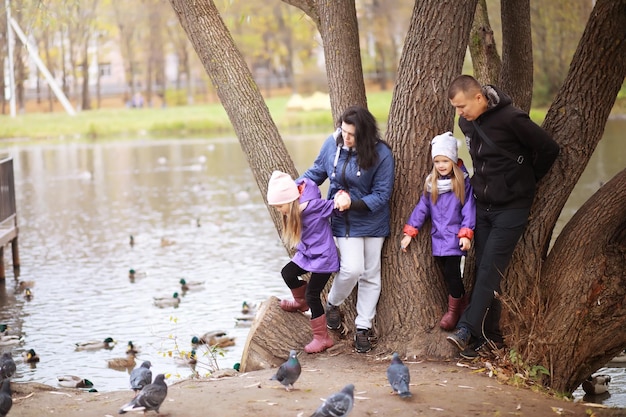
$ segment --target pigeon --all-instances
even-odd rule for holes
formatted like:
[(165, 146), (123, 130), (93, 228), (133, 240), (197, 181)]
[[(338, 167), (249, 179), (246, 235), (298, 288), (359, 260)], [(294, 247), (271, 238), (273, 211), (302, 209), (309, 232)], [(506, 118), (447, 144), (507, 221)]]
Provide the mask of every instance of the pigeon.
[(165, 374), (158, 374), (153, 383), (147, 385), (128, 403), (121, 407), (118, 413), (123, 414), (130, 411), (144, 411), (144, 415), (148, 411), (155, 411), (159, 414), (159, 409), (167, 395), (168, 388), (164, 380), (165, 378)]
[(151, 365), (151, 361), (144, 361), (139, 367), (132, 370), (130, 374), (130, 383), (131, 389), (135, 392), (135, 396), (146, 386), (152, 382), (152, 372), (150, 369)]
[(587, 395), (597, 395), (605, 393), (608, 391), (608, 386), (611, 380), (611, 375), (595, 375), (594, 376), (590, 376), (582, 383), (582, 387), (584, 391)]
[(397, 352), (393, 352), (391, 363), (387, 369), (387, 378), (394, 392), (398, 394), (401, 398), (407, 398), (412, 396), (409, 390), (410, 375), (408, 367), (402, 362)]
[(12, 394), (10, 386), (10, 380), (4, 380), (1, 387), (0, 392), (0, 417), (6, 417), (12, 406)]
[(0, 358), (0, 380), (4, 380), (11, 377), (15, 373), (16, 369), (16, 365), (14, 361), (10, 352), (4, 352)]
[(297, 358), (297, 353), (294, 349), (290, 351), (289, 359), (279, 367), (277, 371), (269, 380), (277, 380), (285, 387), (287, 391), (290, 391), (290, 388), (293, 388), (293, 384), (297, 381), (301, 373), (301, 366)]
[(318, 407), (318, 409), (309, 417), (343, 417), (348, 415), (353, 408), (354, 400), (354, 384), (348, 384), (339, 392), (333, 394), (325, 400), (323, 404)]

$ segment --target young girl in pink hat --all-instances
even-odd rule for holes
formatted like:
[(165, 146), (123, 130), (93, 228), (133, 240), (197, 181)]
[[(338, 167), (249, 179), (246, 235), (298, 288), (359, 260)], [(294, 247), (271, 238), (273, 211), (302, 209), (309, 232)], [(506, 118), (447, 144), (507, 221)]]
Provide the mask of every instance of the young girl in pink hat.
[(466, 255), (471, 246), (475, 225), (476, 210), (468, 173), (462, 160), (458, 158), (457, 141), (450, 131), (437, 136), (431, 140), (433, 165), (432, 171), (425, 180), (424, 192), (403, 229), (404, 235), (401, 241), (401, 246), (404, 252), (429, 217), (431, 221), (432, 252), (443, 273), (448, 291), (448, 310), (440, 320), (440, 327), (445, 330), (454, 329), (464, 308), (468, 302), (461, 276), (460, 265), (461, 257)]
[[(267, 202), (281, 213), (283, 222), (282, 239), (286, 246), (297, 249), (291, 261), (284, 266), (281, 272), (283, 279), (292, 292), (294, 300), (282, 300), (280, 306), (283, 310), (293, 312), (311, 310), (311, 327), (315, 338), (303, 348), (308, 354), (321, 352), (334, 345), (333, 340), (328, 334), (324, 309), (320, 296), (332, 273), (339, 271), (339, 256), (333, 237), (329, 219), (342, 206), (349, 204), (349, 195), (344, 193), (333, 201), (322, 199), (319, 187), (312, 181), (306, 178), (294, 181), (289, 174), (274, 170), (268, 184)], [(311, 272), (309, 281), (302, 280), (299, 276)]]

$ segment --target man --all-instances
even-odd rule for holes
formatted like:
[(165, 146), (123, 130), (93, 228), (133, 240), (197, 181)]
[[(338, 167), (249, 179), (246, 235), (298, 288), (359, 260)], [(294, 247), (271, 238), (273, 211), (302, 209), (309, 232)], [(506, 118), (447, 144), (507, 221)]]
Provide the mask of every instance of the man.
[(495, 296), (501, 292), (500, 284), (511, 258), (514, 249), (526, 226), (537, 183), (548, 171), (559, 154), (559, 146), (546, 131), (532, 121), (526, 113), (513, 106), (511, 98), (493, 85), (482, 86), (474, 77), (462, 75), (452, 81), (448, 89), (448, 98), (459, 116), (459, 125), (464, 135), (473, 162), (474, 172), (471, 181), (476, 201), (475, 253), (476, 259), (476, 281), (469, 305), (462, 315), (454, 332), (446, 339), (460, 350), (463, 357), (473, 358), (489, 347), (502, 347), (504, 342), (499, 324), (501, 313), (501, 303)]

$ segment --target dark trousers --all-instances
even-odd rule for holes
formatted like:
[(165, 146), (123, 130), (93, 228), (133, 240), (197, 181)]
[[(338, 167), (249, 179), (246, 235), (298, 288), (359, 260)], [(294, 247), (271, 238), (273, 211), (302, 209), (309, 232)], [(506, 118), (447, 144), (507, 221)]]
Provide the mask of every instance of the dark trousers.
[(459, 298), (463, 296), (465, 292), (460, 269), (461, 256), (436, 256), (435, 259), (443, 273), (447, 289), (448, 289), (448, 294), (455, 298)]
[[(311, 273), (311, 275), (305, 294), (306, 301), (311, 311), (311, 318), (314, 319), (324, 314), (324, 308), (321, 301), (321, 292), (326, 285), (332, 273)], [(292, 290), (300, 287), (307, 282), (298, 278), (300, 276), (308, 272), (300, 267), (291, 260), (289, 263), (285, 265), (281, 271), (281, 274), (287, 286)]]
[(469, 306), (462, 315), (457, 327), (467, 327), (475, 338), (484, 337), (495, 342), (503, 343), (503, 338), (499, 325), (502, 308), (500, 301), (494, 298), (494, 292), (501, 293), (501, 281), (511, 259), (512, 254), (528, 222), (529, 208), (490, 211), (477, 208), (475, 233), (476, 281), (473, 289)]

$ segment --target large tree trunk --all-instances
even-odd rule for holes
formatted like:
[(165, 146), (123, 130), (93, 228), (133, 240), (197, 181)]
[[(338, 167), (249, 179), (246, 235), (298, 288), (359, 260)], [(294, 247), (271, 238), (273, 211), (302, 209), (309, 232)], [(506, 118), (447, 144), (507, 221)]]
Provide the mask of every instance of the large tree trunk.
[(375, 327), (383, 345), (411, 356), (448, 357), (454, 352), (443, 339), (445, 333), (437, 328), (446, 300), (446, 291), (443, 279), (434, 264), (431, 249), (429, 227), (424, 228), (406, 253), (399, 251), (402, 229), (423, 190), (423, 182), (432, 165), (429, 144), (432, 137), (453, 128), (454, 111), (447, 98), (447, 88), (452, 79), (461, 72), (467, 42), (477, 0), (454, 1), (454, 7), (440, 0), (416, 1), (398, 70), (398, 76), (392, 99), (386, 138), (391, 144), (396, 160), (396, 180), (392, 198), (391, 235), (383, 248), (383, 281)]

